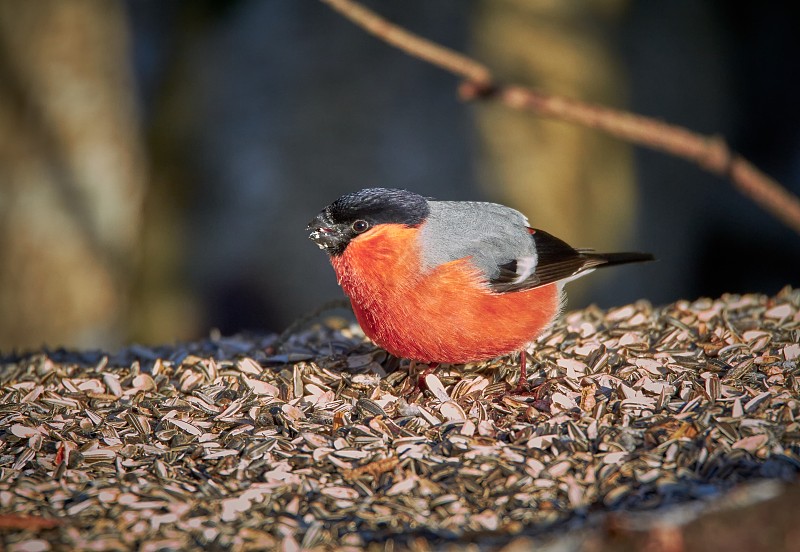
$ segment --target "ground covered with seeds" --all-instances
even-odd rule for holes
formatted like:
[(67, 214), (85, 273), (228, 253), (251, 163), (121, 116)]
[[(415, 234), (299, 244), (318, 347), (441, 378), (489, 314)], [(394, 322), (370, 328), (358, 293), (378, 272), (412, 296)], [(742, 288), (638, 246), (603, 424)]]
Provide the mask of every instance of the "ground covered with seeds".
[(442, 366), (416, 388), (419, 367), (390, 357), (366, 341), (357, 326), (332, 322), (311, 325), (279, 341), (275, 336), (239, 336), (157, 348), (132, 347), (118, 353), (58, 351), (8, 355), (0, 362), (0, 537), (6, 550), (175, 550), (201, 546), (212, 549), (455, 549), (467, 542), (477, 549), (599, 550), (638, 524), (649, 529), (651, 550), (684, 550), (684, 537), (673, 529), (739, 498), (745, 504), (794, 492), (800, 463), (800, 291), (786, 288), (774, 297), (751, 295), (684, 301), (656, 309), (644, 301), (608, 311), (593, 308), (569, 313), (530, 349), (529, 393), (516, 393), (517, 358), (460, 366)]

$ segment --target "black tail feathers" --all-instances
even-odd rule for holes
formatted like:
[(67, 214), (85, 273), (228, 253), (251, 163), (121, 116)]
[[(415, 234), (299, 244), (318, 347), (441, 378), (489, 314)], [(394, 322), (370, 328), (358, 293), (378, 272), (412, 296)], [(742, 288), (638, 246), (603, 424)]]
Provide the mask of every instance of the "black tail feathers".
[(631, 263), (655, 261), (655, 257), (651, 254), (638, 252), (622, 252), (618, 253), (587, 253), (585, 255), (597, 263), (591, 263), (598, 267), (613, 266)]

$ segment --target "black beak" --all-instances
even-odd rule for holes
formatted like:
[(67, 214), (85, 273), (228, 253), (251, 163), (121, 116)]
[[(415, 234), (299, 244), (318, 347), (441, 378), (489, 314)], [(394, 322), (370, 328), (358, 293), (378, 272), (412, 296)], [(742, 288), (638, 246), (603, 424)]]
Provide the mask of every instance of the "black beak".
[(309, 238), (313, 241), (322, 249), (328, 251), (336, 249), (341, 244), (341, 236), (332, 223), (328, 219), (325, 212), (323, 211), (308, 223), (307, 230), (309, 233)]

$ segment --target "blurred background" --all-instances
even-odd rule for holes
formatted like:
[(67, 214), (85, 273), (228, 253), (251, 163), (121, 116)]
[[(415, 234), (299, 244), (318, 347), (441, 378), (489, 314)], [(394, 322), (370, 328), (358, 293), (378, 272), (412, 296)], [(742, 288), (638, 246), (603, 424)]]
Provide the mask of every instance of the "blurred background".
[[(341, 294), (324, 254), (306, 239), (305, 225), (320, 209), (345, 192), (369, 186), (402, 187), (442, 199), (485, 199), (508, 203), (527, 213), (532, 223), (578, 246), (607, 250), (635, 249), (653, 252), (660, 262), (598, 273), (570, 285), (570, 310), (594, 302), (606, 307), (646, 298), (656, 304), (730, 292), (776, 293), (784, 284), (800, 285), (800, 238), (722, 181), (681, 160), (630, 147), (597, 133), (493, 104), (463, 104), (456, 99), (456, 78), (383, 44), (315, 0), (36, 0), (0, 0), (0, 350), (66, 346), (113, 348), (128, 342), (165, 343), (204, 336), (214, 326), (226, 334), (241, 330), (280, 331), (300, 315)], [(800, 4), (709, 0), (548, 2), (533, 0), (365, 2), (395, 22), (444, 45), (469, 53), (490, 67), (498, 79), (657, 117), (703, 133), (724, 135), (732, 147), (796, 193), (800, 193), (800, 70)]]

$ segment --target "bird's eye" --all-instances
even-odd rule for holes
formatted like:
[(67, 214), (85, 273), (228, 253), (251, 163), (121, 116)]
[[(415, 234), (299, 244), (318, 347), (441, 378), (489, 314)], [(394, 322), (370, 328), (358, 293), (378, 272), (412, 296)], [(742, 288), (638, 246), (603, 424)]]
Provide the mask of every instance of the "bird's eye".
[(356, 220), (352, 225), (352, 229), (357, 233), (362, 233), (368, 229), (369, 228), (369, 224), (367, 221), (363, 220)]

